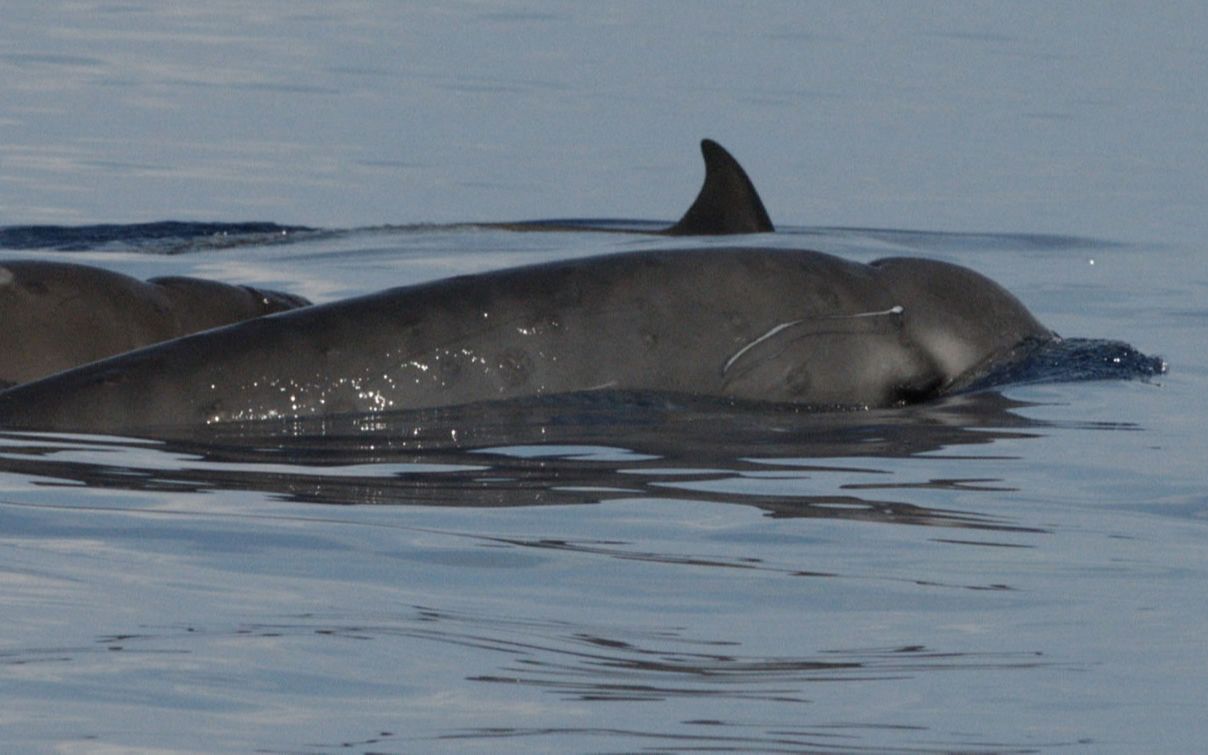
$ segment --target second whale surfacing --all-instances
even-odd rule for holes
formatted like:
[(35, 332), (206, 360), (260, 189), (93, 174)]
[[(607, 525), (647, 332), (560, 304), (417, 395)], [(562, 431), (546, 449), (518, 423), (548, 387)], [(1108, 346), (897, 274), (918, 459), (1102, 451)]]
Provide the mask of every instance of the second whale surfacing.
[(189, 277), (160, 277), (145, 281), (92, 266), (36, 260), (4, 260), (0, 262), (0, 387), (31, 381), (76, 366), (180, 336), (310, 304), (306, 299), (286, 293)]
[(821, 408), (890, 406), (937, 397), (961, 388), (994, 366), (1013, 360), (1031, 344), (1056, 338), (1014, 296), (988, 278), (960, 266), (917, 258), (892, 258), (864, 264), (809, 250), (706, 248), (639, 252), (547, 263), (440, 280), (263, 317), (127, 353), (0, 393), (0, 428), (157, 434), (215, 423), (405, 410), (600, 390), (686, 394), (749, 401), (783, 402)]

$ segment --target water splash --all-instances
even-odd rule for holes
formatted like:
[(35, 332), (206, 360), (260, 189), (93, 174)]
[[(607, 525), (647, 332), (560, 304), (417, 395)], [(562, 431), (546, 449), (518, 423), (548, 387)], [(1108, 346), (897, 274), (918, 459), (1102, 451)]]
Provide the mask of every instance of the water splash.
[(998, 365), (961, 388), (961, 392), (982, 390), (1007, 385), (1039, 384), (1105, 380), (1147, 380), (1166, 373), (1169, 365), (1160, 357), (1147, 355), (1125, 342), (1099, 339), (1069, 338), (1037, 343), (1021, 358)]

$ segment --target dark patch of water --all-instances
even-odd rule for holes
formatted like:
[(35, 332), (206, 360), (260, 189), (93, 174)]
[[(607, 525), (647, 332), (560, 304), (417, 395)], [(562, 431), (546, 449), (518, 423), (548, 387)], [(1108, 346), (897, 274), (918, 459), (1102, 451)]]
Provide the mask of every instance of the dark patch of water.
[(0, 227), (0, 248), (20, 250), (84, 251), (113, 248), (172, 254), (232, 246), (260, 245), (297, 240), (299, 236), (315, 234), (317, 229), (301, 226), (289, 226), (268, 222), (223, 223), (204, 222), (161, 221), (136, 224), (107, 224), (76, 226), (38, 225)]

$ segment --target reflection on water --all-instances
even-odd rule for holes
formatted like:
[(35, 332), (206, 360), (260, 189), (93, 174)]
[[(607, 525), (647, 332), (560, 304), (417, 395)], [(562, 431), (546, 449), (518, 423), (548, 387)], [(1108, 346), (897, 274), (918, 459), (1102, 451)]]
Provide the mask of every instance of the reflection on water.
[(906, 409), (816, 414), (778, 406), (730, 406), (717, 402), (663, 397), (606, 395), (499, 403), (320, 421), (220, 426), (195, 439), (162, 443), (112, 438), (10, 433), (0, 434), (0, 471), (41, 479), (40, 485), (85, 484), (89, 487), (163, 492), (254, 491), (306, 503), (495, 507), (586, 504), (632, 497), (734, 503), (757, 507), (776, 517), (813, 517), (1010, 530), (1010, 524), (991, 516), (933, 508), (893, 500), (892, 490), (923, 486), (936, 489), (1011, 491), (1009, 480), (953, 478), (903, 484), (891, 481), (875, 460), (941, 453), (949, 459), (1004, 438), (1025, 438), (1043, 432), (1045, 424), (1011, 411), (1024, 405), (988, 391)]

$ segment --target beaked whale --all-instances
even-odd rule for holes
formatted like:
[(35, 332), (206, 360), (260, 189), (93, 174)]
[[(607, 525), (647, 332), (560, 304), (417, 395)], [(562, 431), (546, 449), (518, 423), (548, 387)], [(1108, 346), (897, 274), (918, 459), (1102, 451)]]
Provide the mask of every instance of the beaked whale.
[[(15, 261), (0, 266), (0, 389), (144, 346), (210, 328), (309, 304), (304, 298), (287, 294), (184, 277), (160, 278), (145, 282), (99, 268), (56, 262)], [(696, 199), (678, 222), (655, 233), (673, 236), (743, 234), (775, 231), (765, 208), (746, 172), (730, 153), (714, 141), (706, 139), (700, 143), (706, 174)], [(587, 226), (540, 223), (486, 224), (490, 227), (512, 230), (603, 230)], [(137, 226), (141, 233), (177, 232), (177, 222)], [(113, 230), (110, 226), (81, 227), (84, 235), (102, 237)], [(314, 230), (272, 225), (273, 230)]]
[(187, 277), (164, 277), (143, 281), (111, 271), (84, 265), (44, 261), (0, 261), (0, 387), (34, 380), (79, 365), (183, 335), (309, 304), (305, 299), (290, 294)]
[(1030, 343), (1056, 338), (1014, 296), (986, 277), (957, 265), (916, 258), (890, 258), (864, 264), (808, 250), (703, 248), (638, 252), (560, 261), (457, 277), (284, 312), (168, 341), (0, 392), (0, 428), (168, 435), (209, 423), (401, 410), (597, 390), (661, 392), (828, 407), (884, 407), (932, 398), (957, 390), (993, 365), (1011, 360)]

